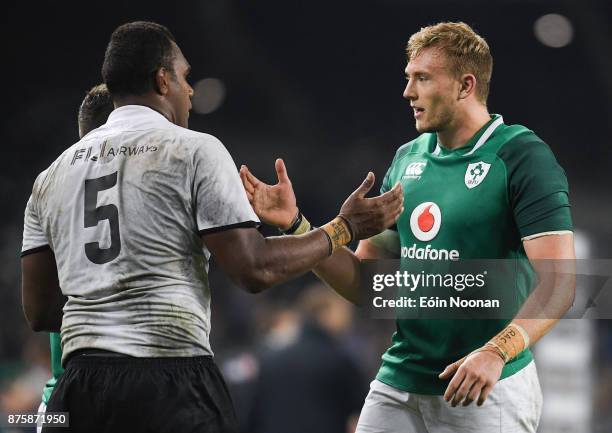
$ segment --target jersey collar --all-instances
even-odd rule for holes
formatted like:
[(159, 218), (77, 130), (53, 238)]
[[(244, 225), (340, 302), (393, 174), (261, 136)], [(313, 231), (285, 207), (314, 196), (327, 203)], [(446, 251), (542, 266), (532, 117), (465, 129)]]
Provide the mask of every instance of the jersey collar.
[[(498, 114), (493, 114), (490, 121), (486, 124), (463, 146), (455, 150), (463, 149), (463, 150), (470, 149), (462, 155), (470, 155), (483, 146), (497, 128), (499, 126), (503, 123), (503, 117)], [(438, 156), (452, 153), (454, 150), (450, 150), (444, 149), (437, 141), (435, 149), (432, 153), (433, 155)]]
[(108, 118), (107, 125), (122, 124), (138, 124), (144, 121), (160, 122), (165, 123), (170, 123), (168, 119), (159, 112), (147, 106), (141, 105), (126, 105), (117, 108), (111, 112)]

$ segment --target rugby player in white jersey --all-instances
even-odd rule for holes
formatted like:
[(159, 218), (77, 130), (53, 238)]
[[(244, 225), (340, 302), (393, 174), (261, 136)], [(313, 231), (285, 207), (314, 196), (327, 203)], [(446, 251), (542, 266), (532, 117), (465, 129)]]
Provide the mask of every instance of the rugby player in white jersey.
[[(70, 426), (56, 431), (205, 432), (234, 432), (237, 425), (229, 393), (214, 362), (209, 342), (211, 289), (207, 277), (210, 254), (236, 284), (254, 293), (306, 272), (350, 240), (369, 237), (392, 225), (402, 210), (401, 186), (375, 198), (364, 198), (375, 181), (372, 173), (345, 202), (336, 218), (319, 228), (301, 236), (264, 238), (256, 228), (259, 222), (246, 197), (234, 161), (216, 137), (186, 129), (193, 91), (186, 79), (190, 68), (170, 31), (160, 25), (143, 21), (121, 25), (112, 34), (101, 71), (116, 108), (103, 125), (66, 150), (36, 180), (26, 208), (22, 252), (22, 293), (25, 314), (33, 330), (57, 331), (61, 327), (64, 371), (49, 401), (48, 412), (70, 412)], [(68, 298), (61, 315), (64, 295)]]

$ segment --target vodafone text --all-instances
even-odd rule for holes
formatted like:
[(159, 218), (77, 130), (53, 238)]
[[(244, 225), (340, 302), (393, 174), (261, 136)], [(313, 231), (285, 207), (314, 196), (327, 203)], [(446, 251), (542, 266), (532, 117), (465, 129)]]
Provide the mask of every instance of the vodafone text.
[(419, 248), (415, 243), (410, 247), (403, 246), (401, 249), (401, 257), (406, 258), (424, 260), (446, 260), (457, 261), (460, 257), (459, 250), (449, 250), (432, 248), (429, 244), (424, 247)]

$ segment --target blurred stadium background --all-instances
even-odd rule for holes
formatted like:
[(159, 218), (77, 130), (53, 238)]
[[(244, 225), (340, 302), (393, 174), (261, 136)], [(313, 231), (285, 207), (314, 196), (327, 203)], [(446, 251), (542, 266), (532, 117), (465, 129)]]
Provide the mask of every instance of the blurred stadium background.
[[(551, 147), (568, 174), (579, 258), (612, 259), (612, 202), (610, 176), (612, 161), (612, 2), (604, 0), (479, 0), (410, 2), (397, 0), (339, 1), (271, 1), (209, 0), (173, 2), (137, 1), (93, 3), (13, 2), (3, 5), (2, 27), (4, 76), (2, 186), (0, 301), (0, 413), (33, 411), (38, 405), (42, 385), (48, 378), (48, 336), (33, 334), (27, 327), (20, 307), (19, 264), (23, 211), (35, 176), (77, 138), (76, 113), (85, 91), (100, 81), (100, 67), (110, 32), (121, 23), (139, 19), (155, 20), (169, 27), (192, 66), (192, 83), (196, 91), (189, 127), (219, 136), (238, 164), (245, 163), (263, 179), (274, 181), (274, 158), (284, 157), (302, 209), (316, 225), (334, 215), (345, 196), (373, 169), (379, 185), (397, 147), (416, 135), (411, 111), (401, 96), (404, 84), (404, 47), (408, 37), (422, 26), (444, 20), (462, 20), (473, 26), (490, 44), (495, 62), (489, 109), (503, 114), (507, 123), (521, 123), (536, 131)], [(245, 432), (274, 432), (266, 419), (272, 414), (290, 413), (291, 404), (282, 401), (309, 378), (303, 370), (286, 377), (283, 368), (308, 368), (291, 362), (305, 335), (318, 336), (311, 352), (313, 365), (327, 352), (348, 357), (346, 396), (358, 405), (338, 407), (343, 397), (330, 396), (339, 379), (332, 370), (326, 372), (334, 379), (302, 393), (301, 410), (288, 418), (296, 425), (313, 418), (342, 417), (339, 432), (348, 432), (394, 327), (392, 321), (372, 320), (322, 294), (321, 290), (303, 290), (315, 280), (310, 275), (258, 297), (248, 296), (229, 284), (213, 266), (213, 349), (230, 385)], [(612, 431), (612, 327), (609, 320), (565, 320), (535, 348), (545, 399), (540, 433), (600, 433)], [(318, 331), (313, 334), (299, 332), (313, 325)], [(255, 406), (255, 394), (267, 397)]]

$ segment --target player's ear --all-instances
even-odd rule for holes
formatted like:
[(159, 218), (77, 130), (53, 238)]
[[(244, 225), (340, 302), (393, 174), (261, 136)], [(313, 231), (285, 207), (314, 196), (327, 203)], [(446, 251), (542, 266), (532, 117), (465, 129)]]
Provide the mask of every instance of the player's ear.
[(464, 99), (474, 93), (476, 88), (476, 77), (472, 74), (463, 74), (460, 79), (460, 87), (459, 92), (458, 99)]
[(160, 95), (164, 96), (168, 93), (171, 77), (172, 72), (164, 67), (160, 67), (155, 73), (154, 78), (154, 90)]

